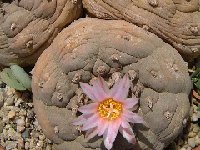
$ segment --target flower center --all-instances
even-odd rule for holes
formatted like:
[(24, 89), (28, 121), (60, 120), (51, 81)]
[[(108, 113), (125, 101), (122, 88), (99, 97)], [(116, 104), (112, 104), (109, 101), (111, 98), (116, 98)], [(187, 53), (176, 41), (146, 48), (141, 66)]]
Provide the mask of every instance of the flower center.
[(98, 107), (98, 109), (99, 115), (103, 118), (107, 118), (105, 119), (112, 120), (117, 119), (120, 115), (122, 111), (122, 103), (115, 101), (111, 98), (108, 98), (101, 102), (100, 103)]

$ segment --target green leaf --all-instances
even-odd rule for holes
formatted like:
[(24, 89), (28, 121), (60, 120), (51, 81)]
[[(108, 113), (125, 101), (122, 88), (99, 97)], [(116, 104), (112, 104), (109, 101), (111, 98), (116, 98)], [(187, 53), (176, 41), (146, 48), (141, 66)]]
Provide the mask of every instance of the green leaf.
[(197, 109), (197, 111), (200, 111), (200, 106), (198, 106)]
[(17, 65), (11, 65), (10, 67), (13, 74), (18, 81), (26, 88), (30, 90), (31, 90), (31, 79), (28, 74), (24, 71), (25, 70)]
[(197, 81), (200, 79), (196, 78), (192, 78), (193, 83), (199, 82)]
[(195, 86), (199, 91), (200, 89), (200, 68), (197, 68), (196, 70), (191, 76), (192, 81)]
[(12, 72), (10, 68), (7, 68), (3, 69), (3, 70), (0, 74), (0, 76), (4, 83), (5, 83), (9, 86), (18, 90), (26, 90), (26, 89), (15, 77)]
[(199, 90), (200, 88), (200, 80), (197, 81), (199, 82), (195, 82), (194, 84)]
[(200, 68), (197, 68), (195, 72), (191, 75), (191, 78), (197, 77), (195, 78), (200, 78)]

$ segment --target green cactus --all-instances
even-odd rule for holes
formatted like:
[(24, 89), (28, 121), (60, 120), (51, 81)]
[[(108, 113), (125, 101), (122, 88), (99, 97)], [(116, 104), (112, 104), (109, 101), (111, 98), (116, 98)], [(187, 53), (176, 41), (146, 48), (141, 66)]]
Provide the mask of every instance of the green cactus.
[(16, 89), (17, 90), (27, 90), (25, 89), (31, 90), (31, 80), (27, 73), (25, 72), (23, 68), (19, 67), (20, 66), (13, 64), (15, 65), (11, 65), (10, 68), (5, 68), (1, 73), (0, 71), (0, 76), (3, 81), (4, 82), (9, 86)]

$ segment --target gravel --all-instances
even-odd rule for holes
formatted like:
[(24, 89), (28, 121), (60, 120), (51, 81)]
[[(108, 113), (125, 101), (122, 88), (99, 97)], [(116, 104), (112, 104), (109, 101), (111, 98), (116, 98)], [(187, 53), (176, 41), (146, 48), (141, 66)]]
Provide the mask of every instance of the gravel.
[[(199, 105), (200, 107), (200, 101), (194, 98), (193, 97), (192, 102), (191, 112), (190, 115), (191, 119), (187, 124), (187, 125), (183, 130), (183, 134), (178, 137), (175, 141), (178, 146), (177, 150), (191, 150), (200, 145), (200, 126), (199, 128), (200, 122), (198, 125), (198, 123), (200, 120), (200, 113), (197, 109)], [(166, 150), (170, 150), (172, 149), (168, 149)]]
[(40, 126), (39, 126), (33, 110), (33, 106), (32, 102), (31, 93), (27, 91), (22, 93), (23, 92), (18, 92), (14, 89), (7, 86), (0, 81), (0, 136), (0, 144), (7, 150), (19, 150), (23, 149), (28, 150), (50, 150), (52, 149), (52, 145), (43, 133)]

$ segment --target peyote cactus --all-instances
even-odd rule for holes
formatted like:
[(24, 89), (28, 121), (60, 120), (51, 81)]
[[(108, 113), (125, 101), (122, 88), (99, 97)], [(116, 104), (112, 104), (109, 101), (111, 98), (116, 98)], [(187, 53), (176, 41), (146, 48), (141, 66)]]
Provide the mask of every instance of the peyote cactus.
[(83, 0), (83, 7), (88, 11), (91, 16), (95, 16), (99, 18), (106, 19), (122, 19), (137, 25), (149, 31), (154, 33), (160, 37), (165, 41), (170, 43), (172, 45), (181, 53), (184, 58), (188, 60), (194, 58), (198, 58), (200, 55), (200, 41), (199, 37), (200, 33), (200, 15), (199, 8), (200, 4), (198, 0)]
[[(103, 149), (101, 138), (96, 138), (91, 141), (86, 141), (76, 128), (71, 123), (76, 117), (77, 108), (90, 102), (83, 94), (79, 86), (79, 82), (92, 83), (98, 75), (103, 76), (110, 88), (123, 74), (128, 73), (131, 83), (131, 87), (129, 91), (129, 97), (136, 96), (140, 98), (139, 104), (140, 106), (138, 111), (139, 115), (143, 116), (145, 125), (135, 125), (134, 132), (139, 141), (138, 147), (152, 149), (161, 150), (169, 144), (172, 140), (176, 138), (181, 131), (189, 115), (189, 104), (188, 95), (191, 89), (191, 81), (187, 71), (187, 66), (176, 50), (153, 34), (127, 22), (110, 20), (92, 19), (87, 18), (76, 21), (62, 31), (55, 39), (51, 46), (46, 49), (39, 59), (34, 68), (32, 85), (34, 108), (39, 122), (47, 137), (57, 144), (54, 149), (64, 150), (66, 147), (81, 150)], [(116, 150), (128, 150), (134, 147), (118, 136), (113, 147)]]
[(61, 31), (63, 27), (67, 25), (80, 16), (82, 12), (82, 5), (81, 0), (50, 0), (52, 1), (47, 0), (43, 1), (39, 0), (11, 0), (7, 1), (5, 0), (0, 6), (0, 66), (9, 66), (10, 63), (15, 63), (21, 66), (25, 66), (34, 64), (41, 53), (46, 48), (50, 45), (56, 35)]

